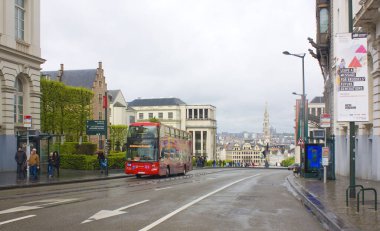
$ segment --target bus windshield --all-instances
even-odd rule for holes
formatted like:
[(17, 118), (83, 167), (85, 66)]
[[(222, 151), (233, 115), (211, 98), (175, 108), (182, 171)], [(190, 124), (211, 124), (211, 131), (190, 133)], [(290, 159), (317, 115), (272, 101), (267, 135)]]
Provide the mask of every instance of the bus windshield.
[(127, 160), (138, 161), (156, 161), (157, 159), (158, 148), (157, 147), (157, 140), (153, 139), (145, 140), (147, 139), (143, 140), (135, 141), (128, 142), (127, 149)]
[(136, 139), (137, 138), (158, 138), (158, 130), (156, 126), (130, 126), (128, 132), (128, 138)]

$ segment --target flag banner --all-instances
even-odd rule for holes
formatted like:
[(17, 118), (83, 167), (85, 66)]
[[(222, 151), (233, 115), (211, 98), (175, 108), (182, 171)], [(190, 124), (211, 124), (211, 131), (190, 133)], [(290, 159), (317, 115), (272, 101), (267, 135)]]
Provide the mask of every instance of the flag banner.
[(335, 39), (335, 55), (336, 71), (335, 76), (336, 74), (335, 90), (336, 88), (337, 121), (342, 122), (361, 122), (368, 121), (368, 109), (369, 105), (368, 92), (367, 49), (367, 40), (366, 36), (355, 36), (355, 34), (347, 33), (336, 34)]

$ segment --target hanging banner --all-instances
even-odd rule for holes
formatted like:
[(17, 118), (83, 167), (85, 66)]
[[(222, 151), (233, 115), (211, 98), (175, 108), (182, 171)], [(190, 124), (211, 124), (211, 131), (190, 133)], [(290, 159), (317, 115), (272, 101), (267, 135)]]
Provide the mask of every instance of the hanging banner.
[(336, 80), (335, 85), (336, 83), (337, 121), (342, 122), (361, 122), (368, 121), (368, 106), (369, 102), (368, 97), (368, 82), (367, 59), (367, 39), (365, 34), (358, 34), (344, 33), (342, 34), (336, 34), (335, 39), (335, 44)]

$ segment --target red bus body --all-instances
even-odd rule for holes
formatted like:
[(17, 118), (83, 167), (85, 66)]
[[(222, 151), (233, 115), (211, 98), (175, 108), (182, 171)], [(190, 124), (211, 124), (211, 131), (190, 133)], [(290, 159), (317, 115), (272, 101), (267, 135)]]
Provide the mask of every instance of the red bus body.
[(174, 174), (185, 174), (187, 172), (192, 170), (192, 139), (190, 133), (156, 122), (138, 122), (130, 124), (127, 139), (127, 147), (125, 169), (125, 174), (133, 174), (139, 177), (143, 175), (158, 176), (166, 176)]

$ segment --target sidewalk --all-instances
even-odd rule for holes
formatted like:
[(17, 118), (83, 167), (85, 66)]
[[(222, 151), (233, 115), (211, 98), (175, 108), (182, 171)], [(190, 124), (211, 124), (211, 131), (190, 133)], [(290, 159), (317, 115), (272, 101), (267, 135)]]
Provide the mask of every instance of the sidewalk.
[(100, 170), (89, 171), (83, 170), (78, 170), (60, 169), (60, 176), (58, 177), (48, 178), (46, 173), (41, 173), (38, 180), (36, 182), (32, 182), (28, 179), (24, 180), (17, 180), (17, 176), (16, 171), (12, 172), (0, 172), (0, 190), (15, 188), (28, 187), (57, 184), (75, 183), (99, 180), (114, 179), (128, 177), (122, 170), (109, 170), (108, 176), (100, 173)]
[[(350, 183), (349, 181), (349, 177), (337, 176), (336, 180), (327, 180), (326, 184), (317, 179), (303, 178), (290, 175), (287, 180), (294, 191), (298, 194), (299, 198), (302, 202), (307, 207), (324, 223), (329, 227), (329, 230), (346, 230), (344, 231), (358, 230), (369, 231), (380, 230), (380, 211), (379, 200), (377, 206), (379, 210), (375, 211), (375, 206), (374, 193), (370, 191), (365, 191), (365, 204), (362, 206), (360, 195), (360, 203), (359, 212), (357, 212), (357, 201), (353, 198), (349, 198), (348, 208), (346, 205), (346, 190)], [(380, 182), (374, 181), (356, 179), (356, 185), (360, 184), (364, 186), (364, 188), (374, 188), (380, 193)], [(357, 188), (356, 193), (360, 190)]]

